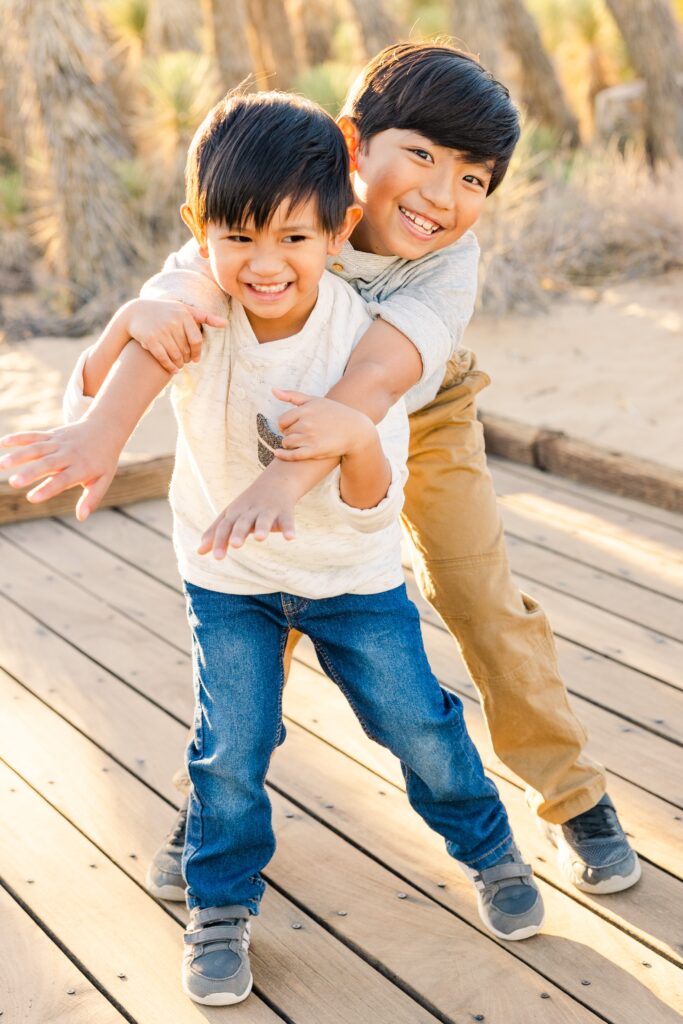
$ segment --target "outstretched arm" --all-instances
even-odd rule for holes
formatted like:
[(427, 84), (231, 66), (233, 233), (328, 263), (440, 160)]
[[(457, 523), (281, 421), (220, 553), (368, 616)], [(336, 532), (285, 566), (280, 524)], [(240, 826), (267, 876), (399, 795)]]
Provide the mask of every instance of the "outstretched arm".
[(151, 356), (136, 344), (128, 345), (111, 372), (105, 388), (101, 390), (83, 417), (76, 422), (50, 431), (13, 434), (0, 438), (0, 447), (17, 447), (16, 451), (0, 459), (0, 469), (21, 469), (10, 478), (10, 485), (19, 488), (38, 483), (26, 496), (31, 503), (41, 503), (71, 488), (80, 486), (84, 489), (76, 508), (77, 518), (82, 521), (98, 506), (113, 479), (122, 449), (148, 406), (163, 389), (170, 377)]

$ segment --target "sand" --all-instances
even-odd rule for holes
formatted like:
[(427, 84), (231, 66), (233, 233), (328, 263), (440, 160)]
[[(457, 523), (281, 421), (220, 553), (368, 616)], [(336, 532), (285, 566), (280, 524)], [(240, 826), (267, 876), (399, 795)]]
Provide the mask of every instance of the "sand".
[[(640, 279), (605, 288), (600, 293), (580, 289), (554, 302), (546, 314), (495, 318), (477, 313), (466, 334), (466, 344), (477, 353), (480, 365), (492, 378), (492, 384), (480, 397), (481, 410), (538, 426), (560, 430), (577, 439), (683, 470), (683, 273), (679, 272), (651, 279)], [(92, 339), (48, 338), (17, 342), (0, 341), (0, 434), (22, 430), (46, 429), (61, 423), (61, 395), (77, 355)], [(163, 396), (138, 428), (127, 448), (130, 453), (165, 454), (173, 450), (176, 429), (168, 400)]]

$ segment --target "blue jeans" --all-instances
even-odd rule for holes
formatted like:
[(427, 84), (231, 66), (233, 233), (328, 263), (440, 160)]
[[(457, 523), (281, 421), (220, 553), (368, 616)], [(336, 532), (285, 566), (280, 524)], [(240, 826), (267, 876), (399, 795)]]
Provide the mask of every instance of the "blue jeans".
[(404, 585), (384, 593), (310, 600), (283, 593), (243, 596), (220, 593), (184, 583), (192, 635), (195, 712), (193, 737), (187, 749), (187, 768), (192, 783), (183, 864), (190, 908), (239, 904), (256, 913), (266, 884), (260, 874), (272, 857), (276, 846), (265, 782), (271, 756), (282, 737), (283, 653), (291, 627), (311, 637), (323, 670), (342, 690), (368, 736), (393, 752), (400, 759), (410, 803), (431, 828), (444, 837), (449, 855), (477, 870), (491, 866), (509, 850), (513, 841), (508, 819), (495, 786), (484, 774), (481, 760), (466, 731), (461, 700), (441, 688), (425, 657), (417, 608), (408, 600)]

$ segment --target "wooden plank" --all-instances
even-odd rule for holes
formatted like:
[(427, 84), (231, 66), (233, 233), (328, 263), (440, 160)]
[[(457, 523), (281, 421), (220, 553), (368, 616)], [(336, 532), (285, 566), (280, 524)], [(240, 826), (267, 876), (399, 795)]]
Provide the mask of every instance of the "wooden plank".
[(559, 431), (534, 427), (503, 417), (481, 413), (479, 417), (483, 423), (487, 452), (523, 463), (551, 473), (673, 511), (683, 511), (683, 473), (655, 462), (574, 439)]
[[(359, 767), (294, 726), (299, 754), (303, 742), (307, 762), (293, 762), (286, 749), (274, 759), (273, 772), (278, 788), (294, 792), (296, 806), (273, 794), (279, 821), (286, 825), (277, 861), (273, 865), (274, 881), (293, 892), (295, 899), (336, 930), (341, 927), (336, 910), (347, 909), (348, 938), (356, 945), (369, 928), (374, 945), (382, 915), (396, 913), (395, 890), (406, 891), (405, 882), (383, 878), (379, 892), (372, 883), (377, 874), (363, 880), (354, 898), (354, 889), (369, 867), (354, 858), (352, 870), (342, 867), (352, 852), (328, 847), (329, 840), (304, 813), (306, 802), (343, 834), (359, 787), (365, 804), (374, 793), (373, 829), (392, 836), (392, 844), (400, 837), (412, 860), (416, 850), (427, 850), (429, 888), (442, 904), (480, 929), (472, 889), (455, 864), (445, 856), (440, 841), (409, 811), (404, 796), (396, 805), (385, 785), (380, 794), (375, 792), (377, 782)], [(69, 726), (57, 720), (40, 727), (51, 715), (22, 690), (17, 701), (4, 699), (13, 712), (5, 754), (84, 831), (91, 833), (100, 848), (137, 878), (162, 831), (157, 823), (156, 838), (150, 829), (164, 809), (160, 801), (123, 771), (126, 764), (135, 771), (135, 740), (117, 740), (114, 763), (95, 747), (88, 753), (88, 741), (68, 734)], [(676, 972), (671, 965), (633, 939), (612, 929), (605, 921), (543, 885), (550, 915), (545, 935), (529, 943), (515, 945), (513, 954), (600, 1011), (609, 1010), (607, 1020), (631, 1024), (661, 1013), (661, 1021), (676, 1020), (665, 1008), (677, 1009)], [(155, 741), (160, 710), (149, 704), (137, 727), (150, 738), (151, 786), (159, 788), (175, 762), (167, 747)], [(401, 971), (408, 970), (406, 944), (394, 920), (393, 928), (381, 930), (383, 956), (403, 957)], [(435, 935), (450, 943), (441, 950), (456, 959), (452, 928), (438, 919)], [(418, 891), (409, 893), (407, 903), (413, 913), (429, 905), (419, 895), (424, 892), (423, 863)], [(114, 791), (117, 805), (126, 807), (124, 830), (111, 825), (119, 817), (110, 805)], [(464, 995), (468, 1003), (481, 988), (479, 967)], [(106, 783), (98, 770), (83, 774), (82, 763), (108, 767)], [(495, 1016), (503, 1024), (516, 1024), (510, 1001), (503, 1017)], [(33, 749), (21, 741), (28, 723), (32, 723)], [(382, 912), (373, 907), (373, 901), (385, 897), (390, 907)], [(588, 993), (581, 991), (586, 977), (596, 986)], [(479, 950), (480, 937), (471, 935), (472, 953)], [(356, 819), (352, 826), (355, 843), (362, 822)], [(575, 948), (563, 935), (582, 936)], [(360, 843), (377, 858), (376, 845), (367, 846), (367, 838)], [(446, 994), (452, 987), (453, 970), (447, 976)], [(382, 860), (388, 848), (383, 838), (379, 853)], [(347, 777), (352, 778), (351, 791), (344, 796)], [(490, 1009), (501, 1011), (494, 993)], [(94, 734), (92, 738), (108, 744), (108, 737)], [(403, 861), (399, 875), (410, 879)], [(77, 809), (87, 803), (87, 819)], [(309, 856), (316, 868), (304, 870)], [(361, 933), (354, 929), (362, 915)], [(447, 879), (444, 891), (436, 880)], [(434, 991), (429, 987), (429, 999), (434, 1004)], [(131, 864), (131, 846), (137, 855)], [(532, 991), (538, 994), (538, 979)]]
[[(109, 507), (147, 499), (160, 498), (167, 495), (175, 456), (146, 457), (137, 455), (124, 458), (100, 507)], [(69, 490), (46, 503), (32, 504), (25, 499), (25, 491), (18, 490), (6, 482), (0, 481), (0, 524), (73, 514), (81, 489)]]
[(548, 486), (571, 497), (577, 497), (591, 504), (597, 512), (607, 515), (612, 511), (620, 515), (627, 514), (633, 517), (633, 521), (639, 521), (642, 527), (654, 527), (658, 524), (664, 528), (668, 536), (671, 529), (683, 533), (683, 517), (678, 513), (669, 511), (637, 500), (614, 494), (590, 485), (573, 481), (565, 477), (552, 476), (545, 471), (540, 470), (511, 461), (492, 456), (488, 460), (489, 466), (495, 479), (499, 470), (503, 470), (511, 476), (529, 480)]
[(2, 984), (0, 988), (0, 1009), (5, 1021), (17, 1024), (40, 1024), (62, 1021), (72, 1024), (122, 1024), (126, 1020), (105, 997), (45, 933), (31, 916), (0, 885), (0, 917), (4, 925), (0, 931), (0, 961), (2, 965)]
[(649, 538), (647, 525), (629, 515), (620, 516), (612, 509), (607, 517), (592, 504), (556, 491), (530, 480), (507, 476), (505, 470), (497, 470), (495, 481), (503, 522), (507, 531), (598, 568), (633, 581), (641, 586), (683, 601), (683, 574), (681, 570), (681, 555), (680, 534), (670, 531), (671, 537), (667, 540), (660, 539), (662, 527), (656, 526), (657, 538)]
[[(187, 656), (180, 648), (170, 649), (132, 620), (126, 621), (112, 612), (97, 599), (48, 571), (0, 537), (0, 581), (19, 605), (30, 610), (47, 625), (69, 639), (102, 665), (111, 669), (135, 687), (146, 686), (150, 680), (161, 683), (155, 699), (171, 711), (182, 715), (188, 695), (187, 679), (189, 670)], [(670, 821), (676, 810), (662, 800), (612, 775), (609, 790), (621, 793), (620, 810), (626, 810), (638, 826), (633, 830), (638, 837), (639, 849), (662, 866), (676, 873), (682, 871), (679, 854)], [(466, 693), (471, 732), (484, 754), (485, 764), (499, 774), (515, 778), (497, 759), (491, 759), (488, 738), (477, 703)], [(430, 655), (433, 661), (442, 654), (443, 674), (447, 685), (454, 668), (451, 645), (446, 650), (441, 636)], [(633, 760), (618, 736), (619, 743), (608, 750), (610, 767), (615, 762), (634, 774)], [(601, 714), (603, 724), (610, 716), (586, 703), (581, 713), (589, 728), (594, 730), (596, 715)], [(674, 784), (669, 764), (664, 780), (669, 788)], [(662, 753), (657, 764), (666, 763), (666, 754)], [(647, 764), (639, 766), (640, 775)]]
[[(278, 887), (286, 889), (304, 909), (373, 963), (447, 1017), (483, 1013), (490, 1024), (540, 1024), (596, 1021), (595, 1016), (508, 953), (507, 949), (472, 928), (367, 857), (275, 791), (271, 793), (279, 849), (267, 873)], [(152, 792), (42, 703), (0, 671), (0, 699), (9, 710), (8, 743), (3, 744), (2, 757), (116, 863), (125, 868), (142, 885), (145, 868), (170, 822), (168, 805)], [(105, 763), (109, 772), (84, 775), (83, 764)], [(540, 1000), (541, 992), (549, 993), (553, 1003), (547, 1009)], [(159, 770), (169, 770), (172, 759), (167, 755)], [(127, 751), (117, 748), (117, 756), (123, 761)], [(128, 810), (125, 821), (120, 817), (119, 808)], [(406, 891), (406, 900), (397, 900), (400, 891)], [(29, 735), (28, 745), (20, 737)]]
[[(178, 978), (183, 938), (177, 923), (136, 884), (4, 764), (0, 763), (0, 790), (6, 810), (0, 856), (0, 871), (6, 882), (59, 939), (138, 1024), (166, 1024), (170, 1021), (194, 1022), (223, 1020), (220, 1011), (194, 1005), (182, 992)], [(245, 1024), (276, 1024), (281, 1019), (256, 996), (233, 1010), (236, 1020)]]
[(528, 591), (536, 581), (579, 599), (588, 605), (608, 610), (632, 622), (678, 640), (683, 640), (683, 610), (680, 602), (650, 590), (646, 591), (635, 583), (623, 578), (619, 578), (538, 545), (524, 538), (508, 534), (506, 540), (512, 570), (524, 581), (523, 588)]

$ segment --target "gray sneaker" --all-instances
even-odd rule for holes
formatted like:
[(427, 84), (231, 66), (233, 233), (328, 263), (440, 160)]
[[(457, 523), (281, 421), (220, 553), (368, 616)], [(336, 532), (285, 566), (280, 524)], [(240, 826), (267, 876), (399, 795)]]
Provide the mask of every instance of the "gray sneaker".
[(615, 807), (606, 793), (594, 807), (561, 825), (556, 825), (543, 821), (541, 825), (542, 830), (557, 849), (557, 860), (563, 875), (580, 890), (595, 894), (610, 894), (628, 889), (638, 881), (641, 875), (640, 863), (619, 822)]
[(541, 894), (533, 878), (531, 867), (524, 862), (518, 848), (513, 844), (511, 850), (492, 866), (481, 870), (475, 870), (461, 863), (464, 872), (472, 880), (477, 892), (479, 914), (486, 927), (498, 938), (511, 941), (526, 939), (536, 934), (542, 926), (544, 919), (544, 908)]
[(247, 907), (234, 905), (202, 909), (192, 909), (184, 937), (185, 947), (182, 966), (181, 979), (183, 991), (194, 1001), (205, 1005), (222, 1006), (241, 1002), (249, 995), (253, 982), (249, 959), (250, 927), (250, 913)]
[(163, 843), (156, 852), (147, 870), (146, 879), (146, 887), (155, 898), (171, 901), (185, 901), (186, 885), (182, 872), (182, 858), (187, 822), (188, 802), (186, 797), (179, 810), (173, 826)]

